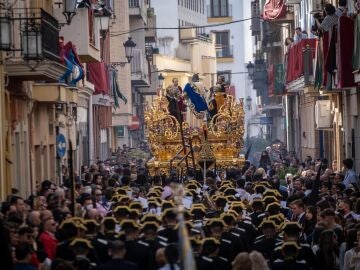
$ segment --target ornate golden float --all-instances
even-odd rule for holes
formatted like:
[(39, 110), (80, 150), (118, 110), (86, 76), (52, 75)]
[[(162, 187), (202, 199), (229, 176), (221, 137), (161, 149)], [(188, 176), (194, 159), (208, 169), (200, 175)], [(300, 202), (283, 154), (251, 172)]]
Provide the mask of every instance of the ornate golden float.
[(244, 112), (242, 100), (236, 101), (232, 95), (227, 95), (223, 104), (215, 115), (209, 121), (205, 119), (202, 127), (191, 127), (187, 121), (182, 122), (182, 128), (176, 117), (170, 114), (168, 107), (169, 103), (165, 96), (160, 96), (155, 99), (151, 105), (148, 105), (145, 111), (145, 117), (146, 133), (151, 153), (153, 157), (147, 164), (150, 175), (164, 174), (169, 175), (174, 169), (181, 173), (191, 169), (202, 169), (205, 162), (206, 168), (215, 168), (218, 170), (234, 167), (241, 167), (244, 162), (244, 158), (239, 155), (243, 147), (244, 123)]

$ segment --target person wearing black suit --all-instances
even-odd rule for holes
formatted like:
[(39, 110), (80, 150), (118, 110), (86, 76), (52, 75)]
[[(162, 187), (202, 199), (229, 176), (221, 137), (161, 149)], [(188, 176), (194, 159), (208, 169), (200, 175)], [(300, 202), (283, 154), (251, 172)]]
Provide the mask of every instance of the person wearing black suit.
[(119, 240), (116, 240), (110, 243), (109, 253), (112, 258), (110, 261), (102, 265), (97, 269), (100, 270), (116, 270), (120, 269), (125, 270), (139, 270), (138, 266), (134, 263), (130, 261), (128, 261), (124, 259), (126, 252), (125, 243)]

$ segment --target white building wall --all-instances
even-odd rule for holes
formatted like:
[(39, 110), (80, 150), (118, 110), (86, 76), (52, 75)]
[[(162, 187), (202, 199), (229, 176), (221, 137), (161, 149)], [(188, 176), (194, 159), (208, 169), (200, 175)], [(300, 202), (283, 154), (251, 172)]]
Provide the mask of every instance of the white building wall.
[[(157, 15), (156, 20), (157, 26), (158, 28), (169, 27), (174, 27), (174, 28), (178, 27), (178, 20), (179, 16), (178, 11), (178, 5), (177, 0), (154, 0), (150, 2), (154, 9), (154, 13)], [(160, 54), (171, 56), (175, 56), (176, 53), (176, 49), (179, 45), (179, 37), (178, 30), (157, 29), (157, 41)]]
[[(179, 20), (181, 20), (192, 24), (201, 26), (206, 25), (207, 21), (206, 7), (204, 5), (204, 9), (202, 8), (200, 8), (200, 0), (197, 0), (197, 4), (199, 5), (197, 11), (192, 10), (180, 5), (179, 7), (178, 5), (178, 10)], [(171, 0), (173, 1), (175, 0)]]
[[(194, 4), (193, 6), (189, 7), (185, 7), (185, 1), (171, 0), (153, 0), (151, 4), (157, 16), (157, 27), (160, 28), (164, 27), (177, 28), (180, 26), (187, 24), (193, 25), (200, 26), (206, 25), (207, 19), (205, 2), (203, 6), (201, 3), (206, 0), (192, 0)], [(179, 31), (176, 29), (157, 29), (157, 41), (160, 54), (171, 56), (177, 56), (177, 49), (179, 46)], [(197, 9), (194, 5), (197, 4)]]

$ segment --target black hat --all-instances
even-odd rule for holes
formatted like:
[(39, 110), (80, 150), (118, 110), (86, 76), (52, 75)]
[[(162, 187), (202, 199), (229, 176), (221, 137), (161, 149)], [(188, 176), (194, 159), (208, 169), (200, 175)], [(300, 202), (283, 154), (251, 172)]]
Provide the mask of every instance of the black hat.
[(92, 249), (93, 247), (90, 241), (86, 239), (80, 238), (77, 238), (73, 239), (70, 243), (70, 247), (77, 248)]
[(130, 209), (139, 209), (141, 212), (143, 209), (143, 207), (141, 203), (137, 201), (132, 201), (129, 206)]
[(161, 220), (160, 219), (157, 215), (148, 213), (149, 214), (147, 214), (142, 217), (140, 222), (144, 224), (146, 222), (155, 222), (160, 225), (161, 224)]
[(123, 220), (120, 224), (121, 230), (136, 230), (140, 229), (140, 227), (134, 220), (126, 219), (128, 220)]
[(159, 227), (159, 224), (157, 222), (153, 221), (149, 221), (144, 223), (143, 223), (141, 227), (141, 231), (145, 231), (150, 230), (157, 231)]
[(273, 202), (269, 204), (266, 207), (265, 211), (267, 212), (271, 212), (271, 213), (279, 211), (281, 207), (279, 203), (277, 202)]
[(277, 202), (278, 200), (275, 196), (271, 195), (267, 195), (263, 197), (263, 202), (264, 200), (265, 205), (267, 205), (274, 202)]
[(272, 228), (276, 229), (277, 227), (277, 225), (273, 220), (269, 219), (265, 219), (260, 223), (259, 228), (262, 229), (268, 228)]
[(177, 217), (177, 213), (175, 208), (167, 208), (162, 214), (162, 219), (166, 218), (175, 219)]
[(218, 218), (213, 218), (211, 219), (206, 222), (206, 226), (211, 227), (225, 227), (226, 225), (222, 219)]
[(161, 206), (163, 211), (169, 208), (174, 208), (175, 206), (175, 204), (171, 201), (167, 201), (165, 200), (163, 201)]
[(202, 243), (203, 248), (205, 246), (220, 246), (220, 241), (215, 238), (211, 237), (207, 237), (209, 238), (205, 238), (201, 241)]
[(129, 207), (124, 205), (119, 205), (121, 206), (117, 206), (113, 211), (114, 214), (120, 216), (128, 216), (131, 212), (130, 208)]
[(232, 224), (230, 223), (236, 222), (237, 218), (237, 216), (238, 216), (236, 212), (232, 210), (228, 210), (230, 211), (225, 212), (221, 215), (221, 219), (228, 225)]
[(296, 236), (298, 236), (302, 230), (302, 229), (301, 225), (297, 222), (285, 222), (282, 227), (283, 232), (289, 235)]
[(294, 241), (287, 241), (289, 242), (284, 242), (281, 247), (281, 252), (283, 256), (286, 261), (293, 261), (297, 258), (299, 251), (302, 248)]

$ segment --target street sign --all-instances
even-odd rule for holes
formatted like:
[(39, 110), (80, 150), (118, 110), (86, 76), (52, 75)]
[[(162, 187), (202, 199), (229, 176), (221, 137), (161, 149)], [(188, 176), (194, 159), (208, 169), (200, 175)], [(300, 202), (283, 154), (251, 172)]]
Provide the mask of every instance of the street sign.
[(66, 140), (64, 135), (63, 134), (59, 134), (56, 139), (56, 149), (58, 157), (63, 158), (65, 156), (66, 152)]

